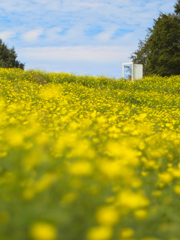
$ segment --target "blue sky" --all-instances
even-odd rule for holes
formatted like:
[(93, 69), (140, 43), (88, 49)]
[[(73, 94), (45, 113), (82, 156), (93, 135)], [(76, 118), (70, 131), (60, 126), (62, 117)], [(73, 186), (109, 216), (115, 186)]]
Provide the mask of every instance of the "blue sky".
[(137, 50), (139, 39), (144, 40), (148, 27), (152, 27), (154, 19), (158, 18), (160, 11), (164, 13), (172, 13), (174, 10), (174, 4), (178, 1), (174, 0), (0, 0), (0, 37), (7, 45), (10, 49), (14, 46), (18, 56), (19, 61), (25, 63), (25, 70), (30, 69), (39, 69), (50, 72), (67, 72), (77, 74), (92, 75), (96, 76), (100, 75), (104, 75), (117, 78), (122, 77), (122, 63), (131, 61), (129, 58), (132, 52)]

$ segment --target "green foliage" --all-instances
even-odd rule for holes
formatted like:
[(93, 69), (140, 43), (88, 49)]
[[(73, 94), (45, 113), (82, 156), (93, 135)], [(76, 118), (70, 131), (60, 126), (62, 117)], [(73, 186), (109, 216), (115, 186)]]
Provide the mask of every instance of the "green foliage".
[(175, 12), (179, 17), (180, 13), (180, 0), (178, 0), (174, 7), (175, 9), (174, 13)]
[(180, 73), (180, 20), (177, 16), (169, 14), (168, 15), (164, 14), (161, 13), (159, 18), (158, 19), (153, 22), (155, 22), (153, 28), (151, 36), (149, 37), (147, 45), (148, 45), (149, 51), (147, 57), (146, 69), (148, 74), (150, 75), (157, 74), (161, 76), (164, 76), (179, 75)]
[(6, 44), (5, 46), (5, 42), (4, 44), (0, 38), (0, 67), (3, 68), (19, 68), (23, 70), (24, 70), (24, 68), (25, 64), (21, 63), (17, 60), (16, 61), (17, 55), (15, 51), (14, 46), (12, 49), (8, 49), (7, 46)]
[(138, 50), (133, 53), (130, 58), (132, 59), (134, 63), (139, 63), (143, 64), (144, 68), (144, 76), (152, 75), (156, 74), (161, 76), (165, 76), (178, 75), (180, 74), (180, 28), (179, 7), (179, 0), (175, 7), (175, 14), (166, 14), (160, 13), (160, 14), (157, 20), (154, 20), (154, 24), (152, 29), (148, 27), (148, 33), (144, 41), (139, 42)]

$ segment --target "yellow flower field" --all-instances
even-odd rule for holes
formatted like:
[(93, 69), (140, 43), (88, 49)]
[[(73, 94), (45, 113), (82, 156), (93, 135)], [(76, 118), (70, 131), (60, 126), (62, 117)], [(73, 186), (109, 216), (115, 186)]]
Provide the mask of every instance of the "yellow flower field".
[(0, 240), (180, 240), (180, 111), (180, 77), (162, 78), (157, 76), (145, 78), (141, 81), (128, 82), (121, 79), (117, 80), (105, 77), (80, 76), (64, 73), (45, 73), (41, 71), (23, 71), (19, 69), (0, 69)]

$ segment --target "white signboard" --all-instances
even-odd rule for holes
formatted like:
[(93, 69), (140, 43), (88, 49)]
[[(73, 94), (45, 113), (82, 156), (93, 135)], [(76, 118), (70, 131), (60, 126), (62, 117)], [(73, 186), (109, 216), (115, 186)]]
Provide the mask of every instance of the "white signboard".
[(123, 68), (123, 78), (127, 78), (129, 80), (142, 79), (143, 77), (143, 64), (135, 64), (132, 62), (128, 62), (130, 63), (124, 63), (122, 64)]

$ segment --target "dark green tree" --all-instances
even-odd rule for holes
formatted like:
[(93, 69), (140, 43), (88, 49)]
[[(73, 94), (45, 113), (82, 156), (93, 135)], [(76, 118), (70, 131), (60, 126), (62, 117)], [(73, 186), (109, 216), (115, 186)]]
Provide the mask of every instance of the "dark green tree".
[(144, 76), (156, 74), (162, 76), (180, 75), (180, 19), (178, 10), (180, 5), (178, 5), (180, 0), (175, 6), (175, 14), (166, 14), (160, 13), (160, 14), (157, 20), (154, 20), (154, 24), (152, 29), (148, 27), (148, 33), (144, 41), (139, 42), (138, 50), (133, 53), (130, 57), (134, 63), (139, 63), (143, 64), (144, 68)]
[(175, 10), (174, 11), (176, 15), (180, 16), (180, 0), (178, 0), (176, 4), (174, 6)]
[(19, 68), (23, 70), (24, 70), (24, 68), (25, 64), (21, 63), (17, 60), (15, 59), (17, 59), (17, 55), (15, 51), (14, 46), (12, 49), (8, 49), (7, 45), (5, 43), (4, 44), (0, 38), (0, 67), (3, 68)]
[(161, 13), (158, 19), (154, 21), (154, 25), (152, 31), (152, 33), (148, 40), (148, 44), (149, 51), (147, 57), (146, 70), (148, 74), (157, 74), (161, 76), (164, 76), (179, 75), (180, 73), (180, 20), (177, 16), (170, 14), (166, 15)]

